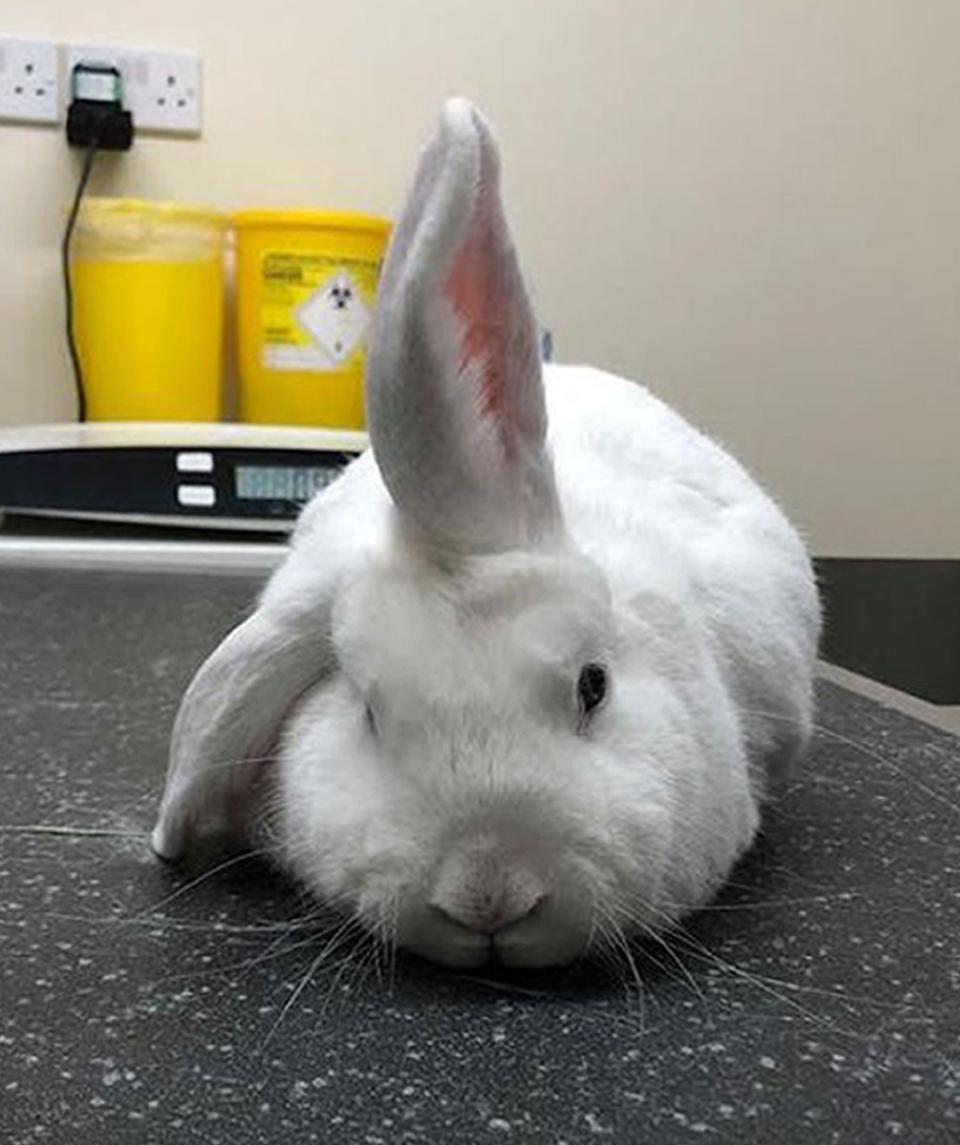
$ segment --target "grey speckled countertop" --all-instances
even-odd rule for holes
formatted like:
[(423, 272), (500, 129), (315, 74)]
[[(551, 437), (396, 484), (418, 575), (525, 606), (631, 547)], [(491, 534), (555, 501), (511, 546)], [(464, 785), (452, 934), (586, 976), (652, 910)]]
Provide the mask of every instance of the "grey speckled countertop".
[(376, 1143), (611, 1142), (928, 1143), (960, 1141), (960, 741), (831, 686), (822, 687), (819, 735), (803, 775), (769, 816), (766, 836), (717, 903), (664, 948), (653, 945), (636, 953), (643, 989), (590, 966), (496, 982), (463, 977), (411, 961), (400, 963), (393, 986), (368, 963), (331, 961), (279, 1019), (319, 947), (283, 924), (302, 910), (280, 878), (244, 859), (197, 883), (155, 862), (145, 842), (163, 772), (167, 733), (180, 693), (196, 664), (248, 605), (255, 585), (239, 577), (0, 570), (0, 1138), (9, 1145), (31, 1142)]

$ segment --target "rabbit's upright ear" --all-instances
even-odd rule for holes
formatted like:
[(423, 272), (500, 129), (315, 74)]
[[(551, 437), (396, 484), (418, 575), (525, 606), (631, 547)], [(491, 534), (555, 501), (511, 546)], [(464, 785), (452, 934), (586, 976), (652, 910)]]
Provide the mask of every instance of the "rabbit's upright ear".
[(166, 787), (151, 840), (153, 848), (162, 858), (177, 859), (197, 840), (242, 832), (257, 805), (256, 789), (264, 768), (270, 761), (284, 717), (298, 697), (329, 670), (327, 633), (309, 630), (316, 619), (307, 612), (293, 619), (261, 608), (230, 633), (199, 669), (182, 701), (173, 731)]
[(384, 480), (401, 514), (441, 541), (477, 550), (522, 546), (542, 540), (559, 528), (560, 516), (550, 460), (545, 446), (546, 420), (538, 332), (502, 208), (499, 187), (499, 154), (488, 126), (474, 107), (459, 98), (445, 104), (435, 135), (424, 152), (390, 246), (383, 273), (367, 371), (368, 420), (374, 453)]

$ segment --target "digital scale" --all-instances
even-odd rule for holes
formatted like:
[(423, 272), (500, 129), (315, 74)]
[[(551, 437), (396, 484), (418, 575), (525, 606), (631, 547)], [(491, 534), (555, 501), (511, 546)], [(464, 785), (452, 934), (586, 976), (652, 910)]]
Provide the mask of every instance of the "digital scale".
[(367, 448), (366, 434), (350, 431), (238, 424), (90, 422), (24, 427), (0, 431), (0, 513), (172, 526), (289, 531), (305, 502), (339, 475), (347, 463)]

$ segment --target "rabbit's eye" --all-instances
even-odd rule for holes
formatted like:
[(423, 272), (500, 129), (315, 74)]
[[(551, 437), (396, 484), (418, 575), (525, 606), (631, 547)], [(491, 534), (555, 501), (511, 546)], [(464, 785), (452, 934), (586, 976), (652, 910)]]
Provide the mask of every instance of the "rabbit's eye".
[(578, 679), (577, 690), (581, 718), (582, 722), (602, 703), (606, 696), (608, 685), (608, 676), (606, 668), (598, 663), (589, 663), (582, 668)]
[(377, 723), (375, 715), (371, 705), (368, 703), (365, 707), (365, 718), (368, 729), (372, 735), (376, 736), (378, 733)]

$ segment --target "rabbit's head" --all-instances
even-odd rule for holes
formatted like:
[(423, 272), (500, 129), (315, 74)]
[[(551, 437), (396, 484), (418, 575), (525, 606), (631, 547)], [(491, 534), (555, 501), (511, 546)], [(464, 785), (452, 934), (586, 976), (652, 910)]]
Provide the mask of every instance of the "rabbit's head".
[[(700, 828), (685, 814), (684, 799), (704, 786), (703, 755), (731, 750), (735, 730), (721, 726), (708, 746), (689, 714), (676, 666), (697, 643), (681, 615), (656, 607), (645, 616), (614, 601), (606, 575), (567, 536), (546, 441), (546, 413), (536, 326), (503, 214), (496, 145), (475, 108), (457, 99), (446, 104), (435, 136), (423, 155), (384, 267), (368, 366), (368, 421), (380, 483), (367, 458), (308, 509), (289, 560), (273, 580), (257, 612), (229, 637), (201, 670), (184, 702), (175, 732), (171, 775), (154, 841), (160, 854), (176, 855), (194, 834), (216, 825), (238, 825), (258, 807), (282, 861), (319, 897), (353, 911), (370, 929), (441, 962), (470, 966), (494, 957), (510, 965), (541, 965), (572, 960), (599, 935), (662, 926), (684, 896), (695, 897), (718, 880), (754, 825), (748, 800), (732, 811), (719, 798), (708, 831), (715, 843), (677, 859), (678, 848)], [(697, 701), (710, 704), (709, 682)]]

